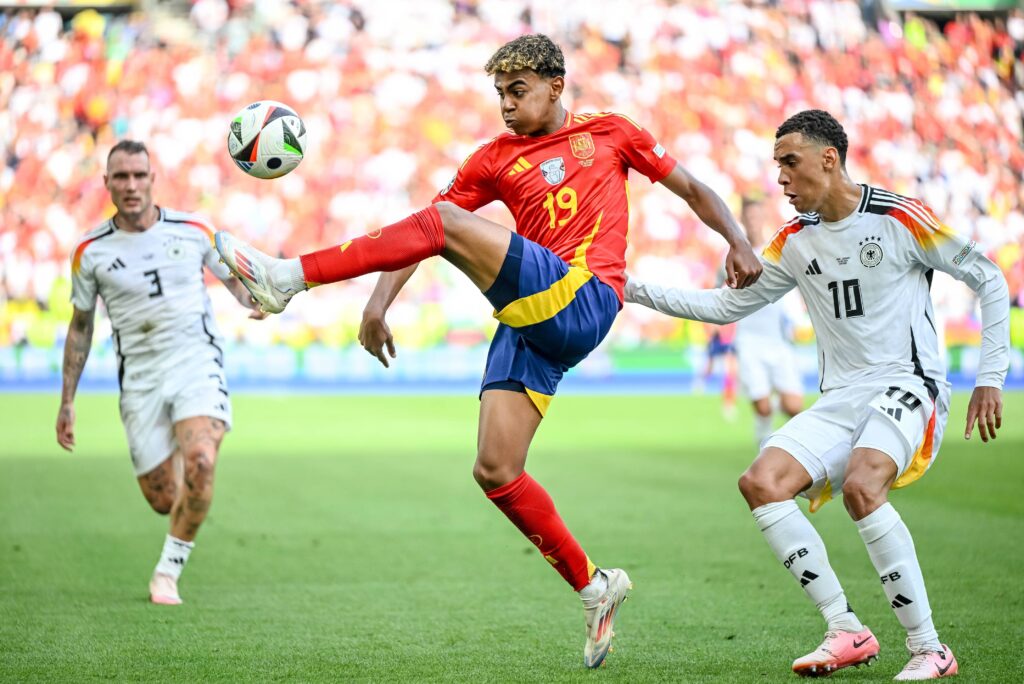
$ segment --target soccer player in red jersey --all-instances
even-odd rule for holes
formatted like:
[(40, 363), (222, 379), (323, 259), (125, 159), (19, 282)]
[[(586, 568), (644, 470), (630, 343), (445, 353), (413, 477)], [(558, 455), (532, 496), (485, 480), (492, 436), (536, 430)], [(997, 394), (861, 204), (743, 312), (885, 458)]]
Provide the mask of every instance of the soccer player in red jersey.
[[(509, 518), (583, 599), (587, 628), (584, 663), (597, 668), (609, 650), (614, 617), (631, 585), (624, 570), (596, 568), (566, 527), (546, 490), (524, 471), (529, 446), (564, 373), (587, 356), (602, 341), (622, 305), (629, 210), (627, 174), (631, 167), (679, 195), (705, 223), (721, 234), (731, 246), (726, 261), (727, 282), (734, 287), (750, 286), (760, 275), (761, 265), (721, 198), (681, 167), (648, 132), (625, 116), (609, 113), (579, 115), (566, 111), (561, 103), (565, 71), (562, 50), (544, 35), (526, 35), (505, 44), (490, 58), (485, 70), (493, 77), (503, 119), (509, 130), (473, 152), (431, 206), (392, 225), (298, 259), (276, 260), (221, 232), (216, 243), (224, 260), (268, 312), (280, 312), (294, 294), (315, 285), (339, 281), (376, 271), (383, 272), (364, 312), (359, 338), (363, 347), (387, 366), (396, 349), (384, 315), (420, 260), (439, 254), (465, 273), (490, 301), (500, 322), (490, 349), (482, 387), (475, 478), (490, 500)], [(503, 201), (515, 219), (515, 232), (471, 213), (494, 200)]]

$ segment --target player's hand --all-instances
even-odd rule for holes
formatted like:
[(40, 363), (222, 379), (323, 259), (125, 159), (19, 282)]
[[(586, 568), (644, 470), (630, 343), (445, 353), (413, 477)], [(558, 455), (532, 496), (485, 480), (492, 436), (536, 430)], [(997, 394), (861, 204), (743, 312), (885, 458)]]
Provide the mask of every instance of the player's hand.
[(747, 287), (755, 283), (761, 275), (762, 265), (753, 251), (749, 243), (744, 241), (730, 247), (726, 260), (726, 283), (730, 288), (741, 289)]
[[(388, 354), (392, 359), (397, 357), (392, 334), (384, 319), (383, 314), (375, 314), (364, 311), (358, 334), (358, 340), (366, 351), (377, 358), (385, 368), (389, 367)], [(386, 346), (387, 354), (383, 351)]]
[(979, 386), (974, 389), (968, 406), (965, 439), (969, 440), (973, 432), (975, 422), (977, 422), (979, 435), (984, 443), (996, 438), (996, 430), (1001, 428), (1002, 406), (1002, 393), (1000, 388)]
[(268, 313), (257, 307), (252, 310), (248, 317), (249, 318), (255, 320), (261, 320), (266, 319), (269, 315)]
[(67, 451), (72, 451), (75, 444), (74, 433), (75, 412), (72, 405), (67, 403), (62, 403), (59, 410), (56, 426), (56, 434), (58, 443)]

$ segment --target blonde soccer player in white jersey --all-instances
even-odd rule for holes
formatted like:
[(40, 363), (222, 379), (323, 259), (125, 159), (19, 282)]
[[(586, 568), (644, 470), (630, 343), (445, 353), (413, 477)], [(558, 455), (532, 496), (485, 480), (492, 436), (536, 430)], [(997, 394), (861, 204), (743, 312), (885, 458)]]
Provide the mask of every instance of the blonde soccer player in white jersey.
[(85, 236), (78, 244), (72, 255), (72, 300), (74, 310), (64, 347), (62, 398), (56, 425), (57, 443), (70, 452), (75, 444), (74, 396), (91, 347), (97, 296), (102, 298), (112, 325), (120, 391), (120, 411), (134, 468), (143, 495), (157, 513), (170, 516), (170, 529), (149, 585), (151, 602), (168, 605), (181, 604), (177, 583), (212, 500), (215, 465), (221, 440), (231, 424), (231, 408), (224, 376), (221, 336), (214, 322), (203, 278), (203, 266), (211, 270), (243, 305), (253, 310), (251, 318), (263, 318), (245, 287), (221, 264), (213, 243), (214, 229), (197, 216), (155, 206), (152, 196), (154, 176), (145, 145), (127, 140), (117, 143), (109, 153), (104, 181), (116, 210), (115, 215)]
[(968, 285), (979, 297), (983, 324), (981, 358), (963, 435), (969, 440), (976, 423), (983, 443), (994, 438), (1001, 423), (1001, 391), (1009, 362), (1009, 294), (1003, 273), (972, 242), (941, 223), (925, 204), (876, 187), (855, 184), (845, 172), (847, 137), (840, 124), (826, 112), (812, 109), (791, 117), (777, 130), (774, 157), (779, 166), (778, 182), (800, 215), (782, 227), (763, 252), (763, 276), (750, 288), (695, 291), (665, 289), (630, 279), (625, 298), (671, 315), (719, 324), (736, 321), (797, 287), (806, 302), (818, 344), (821, 399), (768, 438), (756, 460), (738, 482), (758, 526), (778, 560), (792, 573), (828, 623), (825, 638), (817, 649), (793, 662), (793, 671), (806, 676), (824, 676), (840, 668), (870, 662), (880, 653), (877, 640), (852, 611), (827, 557), (823, 541), (793, 499), (801, 493), (811, 500), (811, 512), (839, 492), (864, 542), (887, 599), (906, 632), (911, 658), (894, 679), (904, 681), (956, 675), (958, 665), (949, 647), (939, 642), (911, 534), (888, 500), (888, 491), (918, 480), (934, 461), (947, 419), (950, 391), (938, 346), (929, 288), (933, 270), (942, 270)]

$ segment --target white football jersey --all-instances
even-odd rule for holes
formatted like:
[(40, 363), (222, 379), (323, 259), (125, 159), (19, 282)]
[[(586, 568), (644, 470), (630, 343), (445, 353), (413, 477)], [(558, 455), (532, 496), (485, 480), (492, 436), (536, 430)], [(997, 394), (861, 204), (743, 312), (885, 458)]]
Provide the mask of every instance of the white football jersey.
[(864, 184), (859, 205), (851, 215), (835, 223), (824, 222), (817, 214), (800, 215), (782, 227), (762, 252), (763, 274), (751, 288), (692, 291), (669, 290), (630, 279), (625, 298), (669, 314), (714, 323), (735, 321), (782, 297), (796, 286), (804, 298), (817, 339), (820, 388), (823, 392), (849, 386), (890, 383), (916, 375), (933, 399), (938, 395), (948, 396), (949, 387), (939, 349), (929, 289), (933, 270), (941, 270), (966, 283), (981, 297), (983, 327), (982, 356), (976, 385), (1002, 387), (1009, 363), (1009, 301), (1006, 281), (998, 267), (975, 249), (975, 243), (942, 224), (924, 203)]
[(102, 297), (113, 329), (113, 336), (122, 377), (126, 361), (131, 368), (150, 368), (152, 359), (170, 355), (197, 343), (222, 348), (220, 334), (215, 324), (204, 280), (203, 266), (208, 268), (223, 281), (231, 275), (219, 258), (213, 243), (214, 230), (207, 222), (195, 215), (161, 208), (157, 222), (143, 232), (128, 232), (118, 229), (111, 218), (89, 233), (79, 242), (72, 254), (72, 303), (78, 310), (93, 311), (97, 296)]
[(740, 320), (736, 324), (735, 343), (737, 347), (741, 345), (768, 345), (775, 346), (789, 344), (789, 331), (791, 327), (791, 322), (782, 301), (777, 301), (768, 304)]

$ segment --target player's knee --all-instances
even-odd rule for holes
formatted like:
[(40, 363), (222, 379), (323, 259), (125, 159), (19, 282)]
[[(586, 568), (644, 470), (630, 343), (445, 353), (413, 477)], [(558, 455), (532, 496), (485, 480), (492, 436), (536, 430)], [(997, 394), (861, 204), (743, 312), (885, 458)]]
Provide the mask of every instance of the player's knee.
[(742, 474), (738, 482), (738, 488), (752, 510), (763, 505), (793, 498), (799, 492), (791, 492), (783, 479), (779, 477), (777, 473), (767, 468), (758, 468), (756, 462)]
[(752, 508), (762, 505), (767, 501), (761, 501), (767, 497), (769, 488), (767, 483), (764, 478), (760, 475), (751, 467), (746, 470), (740, 477), (738, 481), (738, 486), (741, 493), (744, 498)]
[(854, 473), (847, 476), (842, 488), (844, 504), (847, 510), (855, 520), (859, 520), (872, 512), (885, 503), (887, 496), (886, 488), (880, 488), (869, 478)]
[(433, 205), (438, 212), (445, 230), (447, 231), (457, 226), (461, 218), (469, 213), (454, 203), (445, 201), (441, 201)]
[(205, 492), (212, 487), (214, 473), (215, 451), (207, 447), (196, 447), (185, 454), (185, 479), (191, 493), (195, 494)]
[(165, 494), (161, 494), (157, 495), (147, 496), (147, 500), (153, 510), (160, 515), (168, 515), (172, 510), (174, 501), (173, 496)]
[(522, 473), (521, 469), (517, 469), (509, 466), (491, 464), (478, 459), (473, 468), (473, 477), (480, 487), (485, 491), (490, 491), (506, 484), (512, 481)]
[(173, 482), (153, 481), (147, 479), (142, 488), (143, 495), (153, 511), (160, 515), (168, 515), (173, 508), (177, 495), (177, 487)]

